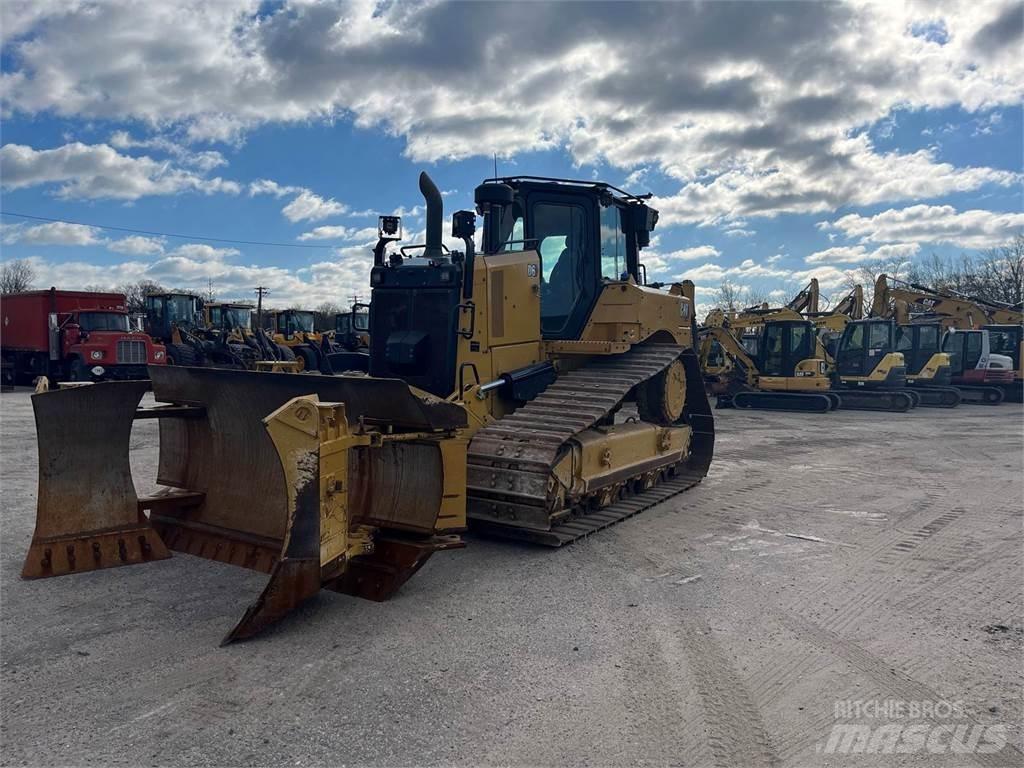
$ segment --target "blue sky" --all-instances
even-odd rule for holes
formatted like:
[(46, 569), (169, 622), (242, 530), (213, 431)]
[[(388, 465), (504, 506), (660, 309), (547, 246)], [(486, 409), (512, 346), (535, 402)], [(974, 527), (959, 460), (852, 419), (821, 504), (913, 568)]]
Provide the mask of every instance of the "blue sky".
[(695, 279), (705, 305), (723, 280), (778, 298), (792, 295), (813, 275), (836, 294), (863, 269), (894, 268), (931, 254), (953, 255), (995, 246), (1023, 230), (1021, 3), (839, 5), (819, 3), (533, 4), (528, 15), (507, 4), (355, 3), (121, 4), (112, 0), (98, 5), (12, 1), (3, 4), (3, 118), (0, 166), (3, 211), (142, 230), (310, 246), (302, 249), (147, 236), (3, 216), (2, 259), (31, 259), (39, 287), (109, 286), (140, 279), (203, 290), (211, 283), (221, 298), (249, 298), (255, 284), (270, 285), (274, 303), (311, 306), (365, 293), (376, 215), (402, 209), (412, 240), (423, 227), (415, 177), (426, 168), (445, 193), (446, 212), (471, 207), (473, 187), (492, 173), (494, 152), (501, 172), (600, 179), (654, 196), (663, 216), (646, 261), (651, 279)]

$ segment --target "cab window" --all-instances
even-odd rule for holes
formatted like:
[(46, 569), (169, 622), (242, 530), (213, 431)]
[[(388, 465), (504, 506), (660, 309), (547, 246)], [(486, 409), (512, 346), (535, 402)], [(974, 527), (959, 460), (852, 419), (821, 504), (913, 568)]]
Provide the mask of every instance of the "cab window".
[(890, 326), (887, 324), (876, 324), (870, 324), (869, 343), (869, 349), (881, 349), (889, 347), (890, 343)]
[(601, 277), (610, 280), (619, 280), (621, 276), (627, 269), (624, 237), (621, 230), (620, 211), (619, 207), (614, 204), (601, 208), (600, 222), (601, 232)]
[(847, 344), (844, 346), (851, 351), (859, 351), (865, 349), (864, 326), (859, 324), (848, 327)]
[(547, 330), (558, 330), (564, 327), (573, 308), (585, 289), (585, 275), (584, 250), (586, 246), (585, 211), (581, 206), (571, 204), (537, 203), (532, 208), (533, 237), (536, 241), (541, 261), (541, 308), (542, 326)]
[(919, 347), (923, 350), (933, 351), (939, 349), (938, 328), (933, 326), (921, 326), (919, 330)]
[(908, 352), (912, 350), (913, 346), (913, 337), (911, 329), (900, 327), (897, 330), (897, 339), (896, 350), (900, 352)]

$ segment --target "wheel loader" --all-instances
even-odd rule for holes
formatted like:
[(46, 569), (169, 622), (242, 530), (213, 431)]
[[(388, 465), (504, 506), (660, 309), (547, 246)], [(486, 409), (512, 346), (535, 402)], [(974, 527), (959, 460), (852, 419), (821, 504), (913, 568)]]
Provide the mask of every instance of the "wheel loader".
[(324, 358), (332, 352), (339, 351), (332, 342), (332, 334), (314, 331), (315, 313), (307, 310), (288, 309), (284, 310), (271, 310), (264, 313), (264, 320), (275, 344), (286, 349), (291, 356), (297, 363), (300, 371), (308, 371), (319, 370), (326, 373)]
[(227, 367), (265, 370), (279, 372), (293, 372), (298, 368), (289, 350), (274, 344), (267, 335), (258, 330), (252, 332), (248, 305), (209, 304), (193, 294), (173, 293), (148, 294), (145, 298), (145, 327), (150, 336), (163, 342), (167, 346), (168, 363), (173, 365)]
[[(382, 217), (371, 270), (370, 375), (303, 376), (174, 366), (151, 371), (155, 407), (138, 408), (146, 384), (102, 384), (34, 396), (39, 449), (39, 490), (36, 529), (22, 572), (25, 578), (54, 576), (161, 559), (176, 550), (270, 573), (268, 585), (224, 640), (250, 638), (323, 588), (377, 600), (391, 596), (435, 552), (460, 547), (467, 522), (481, 531), (557, 547), (614, 524), (702, 481), (713, 457), (714, 425), (694, 347), (693, 284), (662, 291), (643, 285), (640, 257), (658, 218), (646, 201), (605, 184), (533, 177), (489, 179), (476, 189), (476, 206), (483, 219), (482, 253), (476, 253), (474, 211), (454, 213), (452, 231), (465, 250), (451, 253), (442, 244), (442, 204), (436, 185), (423, 173), (419, 183), (426, 202), (426, 244), (393, 249), (401, 225), (396, 217)], [(133, 419), (159, 420), (159, 493), (137, 498), (127, 456)]]

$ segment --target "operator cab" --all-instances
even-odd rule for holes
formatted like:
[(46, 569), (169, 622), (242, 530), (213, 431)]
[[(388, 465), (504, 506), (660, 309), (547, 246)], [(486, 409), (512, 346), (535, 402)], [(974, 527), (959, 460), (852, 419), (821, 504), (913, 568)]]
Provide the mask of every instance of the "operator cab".
[(923, 323), (897, 326), (897, 336), (896, 351), (903, 353), (908, 374), (913, 376), (919, 373), (934, 355), (942, 351), (942, 329), (940, 323)]
[(299, 333), (313, 333), (315, 317), (313, 311), (297, 310), (284, 310), (276, 314), (276, 331), (289, 339)]
[(484, 217), (483, 243), (486, 252), (537, 250), (540, 260), (541, 296), (541, 328), (544, 339), (578, 339), (605, 283), (629, 279), (642, 284), (639, 250), (649, 244), (649, 234), (657, 222), (658, 213), (646, 204), (646, 199), (630, 195), (607, 184), (536, 177), (513, 177), (488, 180), (476, 190), (477, 207)]
[(170, 339), (174, 327), (191, 330), (201, 325), (202, 300), (195, 295), (180, 293), (166, 293), (164, 294), (150, 294), (145, 297), (145, 326), (147, 334), (158, 339)]
[(889, 319), (869, 319), (849, 322), (839, 340), (835, 355), (836, 371), (840, 376), (862, 377), (870, 375), (886, 355), (895, 351), (895, 322)]
[(790, 378), (796, 376), (796, 369), (799, 363), (814, 357), (816, 339), (814, 325), (808, 321), (794, 320), (778, 320), (766, 323), (759, 337), (759, 353), (755, 357), (761, 375), (765, 376)]

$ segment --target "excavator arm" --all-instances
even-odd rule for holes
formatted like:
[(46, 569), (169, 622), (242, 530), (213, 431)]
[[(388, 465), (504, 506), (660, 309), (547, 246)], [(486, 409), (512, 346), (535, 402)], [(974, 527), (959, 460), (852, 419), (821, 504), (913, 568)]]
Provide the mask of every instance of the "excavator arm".
[[(962, 296), (952, 296), (934, 291), (924, 286), (905, 282), (882, 274), (876, 280), (871, 314), (873, 317), (894, 318), (901, 322), (909, 322), (909, 311), (916, 308), (944, 319), (943, 325), (949, 325), (962, 329), (979, 328), (989, 320), (989, 314), (976, 301)], [(906, 306), (907, 314), (906, 319), (900, 319), (897, 315), (900, 301)]]

